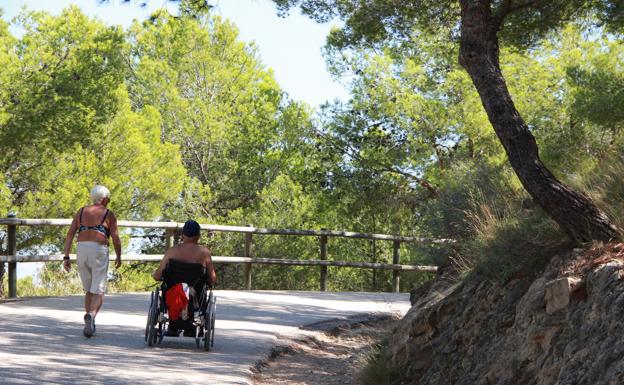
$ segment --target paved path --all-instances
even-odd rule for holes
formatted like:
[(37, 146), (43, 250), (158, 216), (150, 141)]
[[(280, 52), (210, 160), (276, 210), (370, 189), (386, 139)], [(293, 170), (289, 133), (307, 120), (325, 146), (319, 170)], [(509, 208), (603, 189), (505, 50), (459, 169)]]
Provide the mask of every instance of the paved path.
[(363, 313), (382, 312), (405, 313), (409, 306), (408, 294), (372, 293), (345, 293), (242, 291), (217, 291), (217, 316), (214, 351), (196, 350), (194, 338), (164, 338), (162, 345), (154, 348), (147, 347), (144, 341), (144, 332), (149, 293), (107, 295), (102, 313), (96, 318), (97, 334), (89, 340), (82, 336), (82, 296), (31, 299), (0, 304), (0, 384), (208, 384), (212, 385), (249, 384), (250, 368), (256, 361), (265, 357), (279, 336), (291, 336), (302, 333), (298, 326), (335, 318), (341, 318)]

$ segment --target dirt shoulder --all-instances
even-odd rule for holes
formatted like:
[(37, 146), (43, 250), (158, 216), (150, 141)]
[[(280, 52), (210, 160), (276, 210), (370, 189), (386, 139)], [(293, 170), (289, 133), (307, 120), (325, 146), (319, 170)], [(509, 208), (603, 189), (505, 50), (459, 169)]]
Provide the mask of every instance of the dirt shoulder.
[(366, 365), (366, 359), (379, 341), (389, 335), (399, 321), (397, 316), (384, 314), (353, 317), (345, 320), (331, 320), (301, 328), (305, 330), (319, 331), (319, 333), (294, 340), (285, 342), (275, 347), (267, 359), (256, 363), (252, 380), (254, 385), (332, 385), (359, 384), (358, 377), (359, 372)]

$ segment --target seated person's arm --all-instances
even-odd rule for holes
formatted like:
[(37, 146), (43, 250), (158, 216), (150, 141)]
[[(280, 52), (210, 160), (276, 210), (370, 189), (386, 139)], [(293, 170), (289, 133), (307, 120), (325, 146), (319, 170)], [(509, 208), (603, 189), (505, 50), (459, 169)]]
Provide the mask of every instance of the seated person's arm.
[(211, 286), (215, 286), (217, 282), (217, 279), (215, 270), (212, 261), (210, 250), (207, 248), (205, 248), (204, 262), (204, 266), (205, 266), (207, 270), (209, 283)]
[(152, 275), (155, 280), (158, 281), (162, 280), (163, 271), (164, 271), (168, 263), (169, 259), (171, 259), (171, 256), (173, 248), (169, 248), (171, 249), (168, 249), (160, 263), (159, 267), (154, 271), (153, 275)]

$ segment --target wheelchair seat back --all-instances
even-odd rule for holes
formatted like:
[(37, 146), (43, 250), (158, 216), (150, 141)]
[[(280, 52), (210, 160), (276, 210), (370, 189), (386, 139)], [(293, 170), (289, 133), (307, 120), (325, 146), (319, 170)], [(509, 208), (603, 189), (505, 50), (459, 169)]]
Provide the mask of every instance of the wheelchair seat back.
[(163, 279), (164, 281), (163, 294), (166, 290), (166, 288), (172, 287), (176, 284), (181, 283), (185, 283), (192, 287), (197, 295), (197, 303), (201, 304), (205, 298), (206, 286), (208, 281), (206, 268), (201, 263), (191, 263), (174, 260), (173, 259), (168, 262), (167, 266), (163, 272)]

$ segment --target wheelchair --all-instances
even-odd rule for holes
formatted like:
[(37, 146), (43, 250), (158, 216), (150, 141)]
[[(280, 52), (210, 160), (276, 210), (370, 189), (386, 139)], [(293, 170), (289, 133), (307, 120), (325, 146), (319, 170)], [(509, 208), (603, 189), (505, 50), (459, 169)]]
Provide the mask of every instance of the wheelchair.
[(188, 336), (187, 331), (194, 329), (194, 336), (197, 348), (201, 348), (202, 342), (204, 350), (210, 351), (214, 344), (214, 336), (216, 309), (216, 298), (213, 293), (212, 287), (208, 285), (208, 275), (204, 266), (197, 263), (187, 263), (174, 260), (170, 260), (163, 274), (163, 282), (151, 294), (147, 317), (147, 323), (145, 331), (145, 340), (149, 346), (160, 345), (167, 334), (164, 330), (169, 330), (172, 322), (169, 317), (165, 299), (167, 290), (178, 283), (187, 283), (189, 287), (195, 290), (190, 290), (191, 294), (188, 305), (189, 319), (182, 321), (175, 321), (176, 326), (182, 323), (185, 331), (184, 335)]

